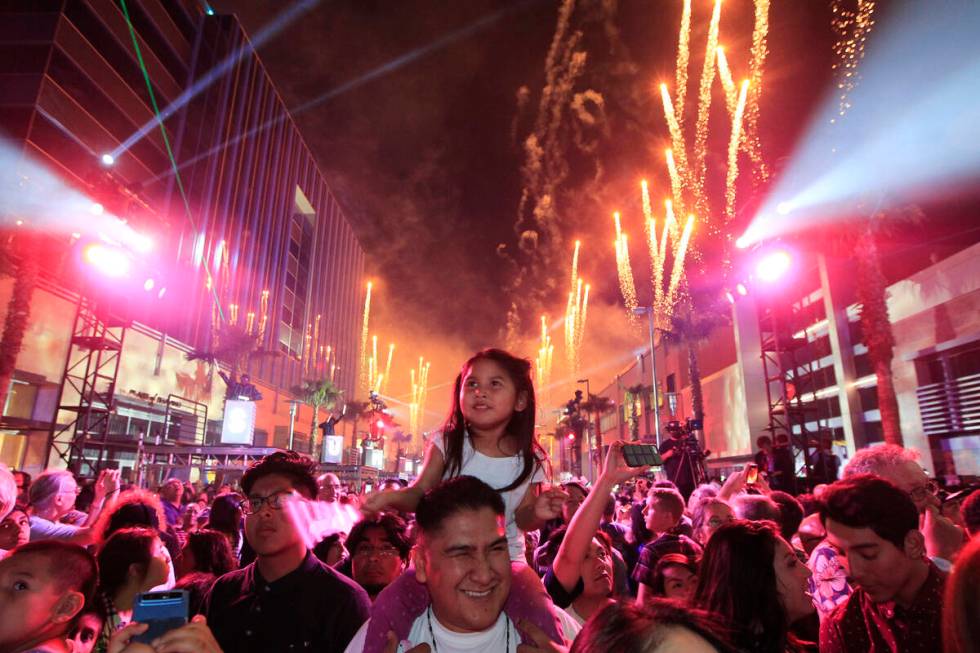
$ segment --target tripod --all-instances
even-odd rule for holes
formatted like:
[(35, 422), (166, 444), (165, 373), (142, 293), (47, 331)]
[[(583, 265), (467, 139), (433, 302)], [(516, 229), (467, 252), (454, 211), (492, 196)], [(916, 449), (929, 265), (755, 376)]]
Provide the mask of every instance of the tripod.
[[(679, 447), (674, 448), (679, 451), (679, 461), (672, 475), (668, 474), (669, 480), (675, 484), (687, 500), (693, 489), (707, 480), (707, 473), (703, 461), (704, 457), (695, 443), (689, 441), (692, 436), (686, 436), (686, 441)], [(683, 482), (690, 478), (690, 483)]]

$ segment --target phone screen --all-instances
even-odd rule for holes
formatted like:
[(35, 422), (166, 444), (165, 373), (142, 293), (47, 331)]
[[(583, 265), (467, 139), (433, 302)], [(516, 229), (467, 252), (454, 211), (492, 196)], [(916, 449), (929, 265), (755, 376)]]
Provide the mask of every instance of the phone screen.
[(189, 596), (187, 590), (174, 590), (170, 591), (140, 593), (138, 596), (133, 611), (133, 621), (150, 625), (148, 630), (133, 640), (144, 643), (149, 643), (169, 631), (182, 626), (188, 622), (189, 602)]
[(746, 476), (746, 483), (751, 485), (752, 484), (756, 484), (758, 480), (758, 467), (752, 463), (748, 468), (748, 472)]

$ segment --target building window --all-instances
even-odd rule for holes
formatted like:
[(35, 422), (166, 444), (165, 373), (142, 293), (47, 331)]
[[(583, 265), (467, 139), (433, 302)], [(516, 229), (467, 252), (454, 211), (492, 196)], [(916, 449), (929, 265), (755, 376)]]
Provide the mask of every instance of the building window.
[(973, 342), (958, 347), (926, 356), (915, 361), (919, 384), (917, 395), (925, 434), (936, 436), (950, 436), (980, 433), (980, 342)]
[(285, 353), (298, 357), (302, 355), (307, 321), (307, 306), (310, 278), (310, 268), (314, 235), (315, 211), (303, 192), (297, 186), (293, 213), (290, 217), (286, 272), (283, 296), (279, 338), (281, 350)]

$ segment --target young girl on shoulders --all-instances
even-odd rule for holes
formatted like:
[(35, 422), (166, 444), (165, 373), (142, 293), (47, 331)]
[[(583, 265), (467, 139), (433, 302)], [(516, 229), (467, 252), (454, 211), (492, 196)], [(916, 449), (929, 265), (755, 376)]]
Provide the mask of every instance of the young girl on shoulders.
[[(505, 504), (505, 524), (514, 577), (511, 595), (505, 609), (515, 622), (523, 618), (535, 623), (557, 639), (558, 630), (539, 579), (526, 563), (523, 531), (537, 530), (547, 521), (560, 515), (565, 496), (563, 489), (546, 487), (548, 459), (534, 436), (536, 409), (530, 362), (498, 349), (484, 349), (466, 361), (455, 383), (451, 413), (441, 433), (433, 437), (427, 449), (420, 474), (413, 484), (405, 489), (384, 491), (369, 496), (361, 507), (365, 515), (393, 509), (413, 513), (422, 495), (444, 479), (462, 475), (475, 476), (500, 492)], [(386, 589), (374, 604), (365, 652), (382, 650), (388, 629), (400, 636), (428, 606), (428, 597), (423, 585), (416, 582), (408, 572)]]

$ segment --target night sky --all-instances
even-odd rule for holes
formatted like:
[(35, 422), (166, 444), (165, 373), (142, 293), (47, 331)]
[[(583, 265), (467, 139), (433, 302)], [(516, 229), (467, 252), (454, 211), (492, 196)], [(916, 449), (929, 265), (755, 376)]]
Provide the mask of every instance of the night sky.
[[(582, 32), (576, 49), (588, 53), (573, 92), (593, 91), (602, 97), (602, 109), (588, 105), (596, 124), (585, 124), (565, 105), (556, 140), (568, 171), (555, 193), (559, 235), (539, 240), (537, 250), (521, 252), (515, 227), (522, 188), (523, 142), (535, 124), (545, 73), (545, 60), (556, 29), (560, 3), (555, 0), (513, 2), (412, 0), (322, 1), (258, 50), (288, 107), (293, 109), (429, 46), (431, 50), (294, 116), (368, 255), (368, 274), (377, 279), (372, 326), (385, 350), (392, 339), (398, 343), (399, 377), (407, 385), (409, 361), (422, 354), (433, 360), (432, 384), (448, 381), (468, 353), (483, 346), (503, 344), (509, 304), (516, 298), (522, 320), (517, 331), (528, 343), (521, 353), (531, 356), (540, 312), (545, 311), (553, 322), (563, 314), (571, 250), (576, 237), (584, 240), (580, 271), (594, 286), (586, 338), (586, 365), (598, 369), (597, 378), (623, 362), (603, 360), (609, 352), (627, 352), (644, 341), (622, 319), (613, 252), (611, 210), (620, 209), (638, 244), (642, 238), (638, 180), (648, 176), (658, 199), (668, 187), (662, 158), (667, 136), (657, 84), (673, 80), (681, 0), (584, 0), (576, 4), (567, 33)], [(832, 61), (829, 1), (772, 2), (761, 121), (766, 158), (774, 162), (790, 153), (811, 112), (828, 91)], [(720, 38), (738, 79), (746, 73), (753, 21), (752, 0), (725, 1)], [(235, 13), (253, 35), (291, 3), (223, 0), (212, 3), (219, 13)], [(689, 105), (693, 107), (712, 1), (694, 0)], [(716, 80), (709, 171), (723, 178), (729, 125)], [(648, 263), (638, 247), (633, 257), (641, 296)], [(444, 411), (442, 394), (435, 393), (429, 408)], [(520, 87), (526, 87), (525, 103), (518, 105)]]

